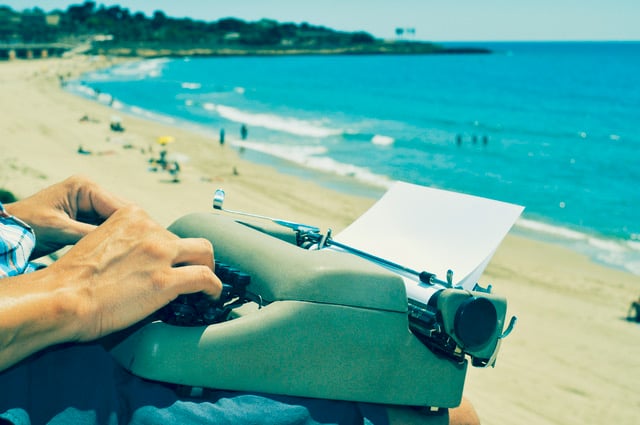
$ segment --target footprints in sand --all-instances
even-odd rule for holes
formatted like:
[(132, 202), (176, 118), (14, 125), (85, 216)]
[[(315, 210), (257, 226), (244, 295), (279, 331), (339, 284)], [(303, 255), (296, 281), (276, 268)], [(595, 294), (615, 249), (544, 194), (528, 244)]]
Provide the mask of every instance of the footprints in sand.
[(49, 177), (38, 170), (23, 163), (17, 158), (5, 158), (0, 164), (0, 185), (6, 185), (7, 181), (12, 179), (16, 174), (22, 177), (29, 177), (41, 180), (45, 180)]

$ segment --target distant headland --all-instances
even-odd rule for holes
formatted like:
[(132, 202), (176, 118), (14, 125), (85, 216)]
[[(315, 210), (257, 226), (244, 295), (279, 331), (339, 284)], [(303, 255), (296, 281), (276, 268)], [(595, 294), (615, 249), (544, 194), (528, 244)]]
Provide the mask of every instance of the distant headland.
[(483, 54), (492, 53), (489, 49), (473, 47), (461, 47), (449, 48), (430, 42), (378, 39), (365, 32), (344, 32), (305, 23), (283, 23), (265, 19), (253, 23), (234, 18), (226, 18), (211, 22), (182, 18), (172, 18), (157, 10), (150, 18), (140, 12), (133, 12), (119, 6), (97, 7), (95, 2), (88, 1), (83, 4), (69, 6), (66, 11), (57, 10), (46, 12), (39, 8), (17, 11), (5, 6), (0, 6), (0, 58), (49, 56), (71, 51), (79, 53), (134, 57), (226, 56), (348, 54), (352, 55), (375, 54)]

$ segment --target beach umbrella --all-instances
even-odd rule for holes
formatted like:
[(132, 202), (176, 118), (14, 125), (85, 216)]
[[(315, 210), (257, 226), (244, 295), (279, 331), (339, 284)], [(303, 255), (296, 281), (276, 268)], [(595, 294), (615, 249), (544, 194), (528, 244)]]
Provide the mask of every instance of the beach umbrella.
[(175, 138), (172, 136), (165, 135), (167, 136), (162, 136), (158, 137), (157, 142), (162, 145), (166, 145), (175, 141)]

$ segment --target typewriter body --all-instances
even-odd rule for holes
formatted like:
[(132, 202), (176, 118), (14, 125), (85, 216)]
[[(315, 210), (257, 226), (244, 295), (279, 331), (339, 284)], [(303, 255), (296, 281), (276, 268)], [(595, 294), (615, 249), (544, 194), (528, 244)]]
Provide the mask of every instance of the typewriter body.
[[(209, 388), (438, 408), (454, 407), (460, 403), (468, 364), (492, 367), (504, 332), (507, 301), (493, 294), (429, 283), (434, 293), (426, 303), (408, 300), (406, 286), (401, 276), (369, 259), (343, 250), (318, 249), (318, 240), (314, 237), (315, 248), (309, 249), (308, 228), (274, 225), (265, 221), (240, 219), (220, 212), (185, 215), (168, 228), (180, 237), (203, 237), (211, 241), (215, 249), (216, 263), (234, 271), (229, 275), (221, 303), (204, 313), (207, 319), (192, 320), (183, 316), (184, 309), (199, 317), (198, 307), (180, 305), (151, 321), (133, 331), (111, 350), (115, 358), (132, 373), (148, 379), (196, 388)], [(171, 322), (176, 316), (184, 321)]]

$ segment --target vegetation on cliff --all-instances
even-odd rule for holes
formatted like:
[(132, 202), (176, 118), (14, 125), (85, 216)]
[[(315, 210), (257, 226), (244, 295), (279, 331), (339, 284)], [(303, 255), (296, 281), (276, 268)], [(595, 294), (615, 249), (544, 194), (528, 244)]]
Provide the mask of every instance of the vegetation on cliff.
[(69, 6), (67, 10), (46, 12), (39, 8), (17, 11), (0, 5), (0, 43), (49, 43), (60, 42), (74, 44), (91, 41), (91, 47), (87, 52), (123, 55), (154, 56), (189, 55), (259, 54), (304, 54), (339, 53), (348, 54), (395, 53), (399, 54), (420, 53), (485, 53), (483, 49), (450, 50), (431, 43), (408, 41), (386, 41), (378, 39), (365, 32), (344, 32), (305, 23), (282, 23), (266, 19), (255, 22), (248, 22), (234, 18), (226, 18), (211, 22), (182, 18), (178, 19), (166, 16), (162, 11), (156, 11), (150, 18), (141, 12), (133, 12), (119, 6), (96, 6), (96, 2), (88, 1), (83, 4)]

